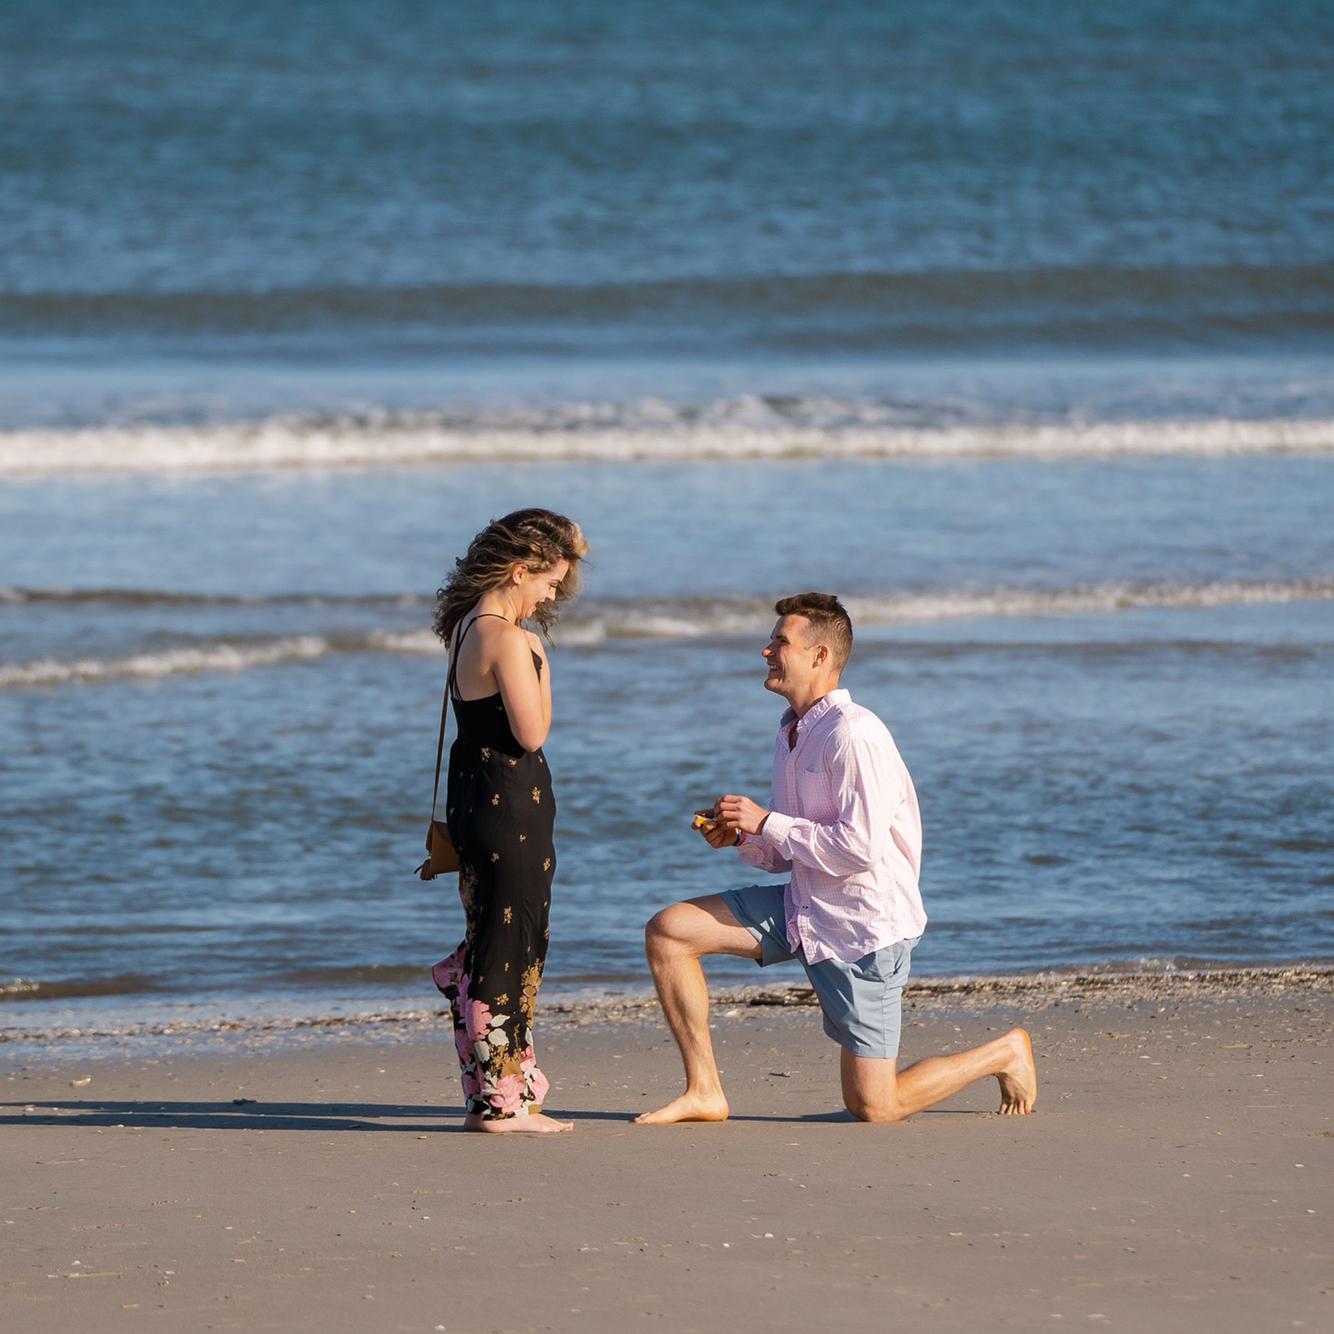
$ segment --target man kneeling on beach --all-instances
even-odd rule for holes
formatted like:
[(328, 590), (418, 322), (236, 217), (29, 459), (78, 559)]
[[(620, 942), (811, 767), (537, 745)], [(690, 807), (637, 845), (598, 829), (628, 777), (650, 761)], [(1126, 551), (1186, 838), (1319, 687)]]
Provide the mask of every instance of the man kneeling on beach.
[(637, 1117), (640, 1124), (725, 1120), (729, 1111), (711, 1046), (706, 982), (699, 960), (705, 954), (729, 954), (753, 959), (761, 966), (792, 959), (800, 960), (822, 1006), (825, 1033), (841, 1046), (842, 1093), (847, 1110), (863, 1121), (898, 1121), (941, 1101), (973, 1082), (992, 1075), (999, 1081), (1002, 1114), (1027, 1114), (1036, 1102), (1037, 1082), (1029, 1034), (1022, 1028), (961, 1054), (928, 1058), (897, 1072), (902, 990), (926, 920), (918, 887), (922, 828), (914, 787), (887, 727), (838, 685), (853, 644), (848, 612), (831, 594), (807, 593), (777, 602), (778, 620), (763, 653), (768, 669), (765, 688), (788, 701), (776, 739), (771, 806), (768, 810), (744, 795), (725, 795), (696, 822), (712, 848), (739, 847), (741, 858), (754, 868), (791, 877), (787, 884), (756, 885), (677, 903), (654, 915), (646, 929), (646, 950), (661, 1002), (684, 1061), (687, 1091), (664, 1107)]

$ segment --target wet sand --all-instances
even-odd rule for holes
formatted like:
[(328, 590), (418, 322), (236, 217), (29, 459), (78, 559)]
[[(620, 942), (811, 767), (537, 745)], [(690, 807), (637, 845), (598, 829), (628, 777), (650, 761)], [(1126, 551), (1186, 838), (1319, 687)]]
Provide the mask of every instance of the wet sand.
[(551, 1010), (540, 1056), (554, 1086), (549, 1108), (576, 1121), (575, 1133), (553, 1138), (461, 1135), (450, 1037), (440, 1024), (414, 1021), (223, 1037), (208, 1051), (161, 1036), (98, 1059), (53, 1040), (46, 1054), (8, 1063), (0, 1121), (4, 1181), (0, 1260), (0, 1326), (17, 1331), (122, 1330), (522, 1331), (1089, 1328), (1165, 1331), (1327, 1329), (1334, 1320), (1331, 1055), (1334, 976), (1323, 970), (1146, 979), (1030, 979), (918, 985), (905, 1013), (904, 1060), (980, 1042), (1023, 1018), (1035, 1037), (1042, 1085), (1034, 1117), (999, 1118), (994, 1080), (900, 1126), (861, 1126), (839, 1109), (836, 1052), (798, 990), (747, 993), (718, 1005), (714, 1034), (734, 1113), (728, 1125), (638, 1128), (629, 1119), (678, 1091), (678, 1060), (652, 1009), (639, 1005)]

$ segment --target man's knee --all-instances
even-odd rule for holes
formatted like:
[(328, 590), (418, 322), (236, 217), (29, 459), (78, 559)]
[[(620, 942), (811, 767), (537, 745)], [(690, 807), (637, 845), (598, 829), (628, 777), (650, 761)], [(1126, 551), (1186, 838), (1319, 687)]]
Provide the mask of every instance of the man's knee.
[(868, 1098), (855, 1095), (845, 1095), (845, 1108), (858, 1120), (869, 1123), (890, 1123), (907, 1119), (898, 1104), (884, 1099)]
[(688, 937), (682, 920), (684, 904), (677, 903), (664, 908), (650, 918), (645, 927), (645, 938), (646, 950), (650, 958), (690, 953)]
[(897, 1093), (897, 1083), (895, 1075), (895, 1061), (859, 1058), (845, 1050), (841, 1054), (841, 1080), (844, 1103), (847, 1110), (860, 1121), (876, 1123), (898, 1122), (906, 1118)]

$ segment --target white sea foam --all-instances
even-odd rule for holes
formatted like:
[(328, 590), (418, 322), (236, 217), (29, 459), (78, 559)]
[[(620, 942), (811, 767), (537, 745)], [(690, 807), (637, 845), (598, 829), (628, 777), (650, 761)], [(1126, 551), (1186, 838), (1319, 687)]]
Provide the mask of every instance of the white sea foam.
[(373, 651), (402, 654), (426, 654), (439, 653), (442, 649), (441, 641), (432, 630), (423, 628), (405, 631), (373, 631), (366, 638), (367, 647)]
[(1235, 454), (1334, 453), (1334, 420), (1295, 418), (1014, 423), (921, 424), (890, 405), (866, 401), (807, 398), (781, 402), (745, 397), (692, 408), (651, 399), (635, 404), (584, 404), (545, 409), (499, 411), (468, 417), (440, 413), (386, 414), (320, 419), (277, 417), (258, 422), (175, 426), (156, 425), (19, 430), (0, 433), (0, 476), (126, 471), (184, 473), (226, 470), (259, 471), (467, 462), (769, 460), (813, 458), (937, 460), (988, 458), (1074, 458), (1167, 455), (1219, 456)]
[[(852, 597), (845, 600), (857, 626), (937, 622), (947, 620), (1112, 614), (1137, 608), (1200, 609), (1231, 605), (1256, 605), (1334, 599), (1333, 579), (1285, 582), (1219, 582), (1203, 584), (1111, 584), (1056, 590), (1012, 588)], [(332, 654), (371, 653), (432, 656), (441, 653), (440, 640), (427, 628), (282, 637), (242, 643), (224, 641), (100, 659), (56, 660), (0, 665), (0, 688), (45, 687), (245, 670), (318, 660)], [(632, 601), (588, 600), (558, 625), (554, 638), (560, 647), (586, 648), (607, 642), (640, 639), (674, 640), (751, 635), (772, 616), (772, 598), (717, 600), (692, 599)]]
[(846, 599), (854, 622), (876, 623), (998, 617), (1032, 617), (1107, 613), (1140, 608), (1200, 609), (1231, 605), (1251, 605), (1334, 599), (1334, 579), (1284, 582), (1221, 581), (1202, 584), (1165, 583), (1141, 585), (1114, 583), (1062, 590), (1006, 588), (983, 591)]
[[(1334, 597), (1334, 579), (1284, 582), (1223, 581), (1203, 584), (1162, 583), (1141, 585), (1114, 583), (1071, 589), (1002, 588), (846, 597), (845, 602), (855, 624), (864, 626), (966, 619), (1034, 617), (1111, 613), (1139, 608), (1205, 609), (1210, 607), (1328, 600)], [(675, 639), (752, 633), (772, 617), (772, 599), (759, 598), (720, 602), (699, 601), (603, 604), (589, 602), (557, 630), (558, 643), (579, 646), (620, 639)]]
[(0, 688), (41, 686), (157, 678), (215, 672), (235, 672), (321, 658), (332, 650), (331, 641), (321, 636), (298, 636), (245, 645), (224, 642), (115, 657), (68, 660), (46, 659), (25, 663), (0, 665)]
[[(1168, 582), (1137, 584), (1119, 582), (1062, 589), (1011, 587), (855, 596), (846, 599), (858, 622), (870, 624), (998, 616), (1032, 616), (1108, 612), (1137, 607), (1191, 607), (1321, 600), (1334, 596), (1334, 581), (1317, 579), (1280, 582), (1220, 581), (1198, 584)], [(771, 612), (771, 597), (604, 599), (585, 597), (568, 610), (556, 634), (563, 645), (590, 645), (608, 640), (687, 638), (744, 631)], [(71, 589), (0, 587), (0, 604), (76, 603), (128, 608), (211, 605), (265, 608), (289, 605), (341, 607), (349, 602), (398, 610), (427, 609), (434, 601), (422, 595), (394, 594), (347, 596), (312, 593), (288, 593), (239, 597), (183, 594), (167, 590)], [(329, 651), (380, 651), (394, 653), (433, 653), (439, 650), (438, 638), (425, 627), (405, 630), (374, 630), (363, 636), (340, 634), (329, 640)]]

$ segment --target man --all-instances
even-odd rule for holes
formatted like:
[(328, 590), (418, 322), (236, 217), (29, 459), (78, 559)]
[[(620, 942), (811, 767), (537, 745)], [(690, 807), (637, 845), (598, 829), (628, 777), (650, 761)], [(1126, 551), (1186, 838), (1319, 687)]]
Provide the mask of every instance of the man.
[(768, 667), (765, 688), (787, 700), (775, 747), (772, 804), (768, 810), (744, 795), (725, 795), (696, 822), (713, 848), (739, 846), (741, 858), (754, 868), (791, 876), (788, 884), (758, 885), (677, 903), (658, 913), (646, 926), (647, 955), (661, 1002), (685, 1065), (686, 1091), (667, 1105), (636, 1118), (640, 1124), (725, 1120), (729, 1113), (709, 1034), (707, 986), (699, 960), (708, 953), (749, 957), (762, 966), (795, 958), (802, 963), (823, 1009), (825, 1033), (840, 1044), (844, 1106), (861, 1121), (898, 1121), (941, 1101), (973, 1082), (992, 1075), (999, 1081), (1002, 1114), (1028, 1114), (1036, 1103), (1037, 1081), (1029, 1034), (1021, 1028), (962, 1054), (927, 1058), (897, 1072), (902, 990), (926, 919), (918, 888), (922, 830), (914, 787), (888, 729), (838, 685), (852, 646), (852, 626), (845, 608), (831, 594), (805, 593), (776, 603), (778, 618), (763, 654)]

